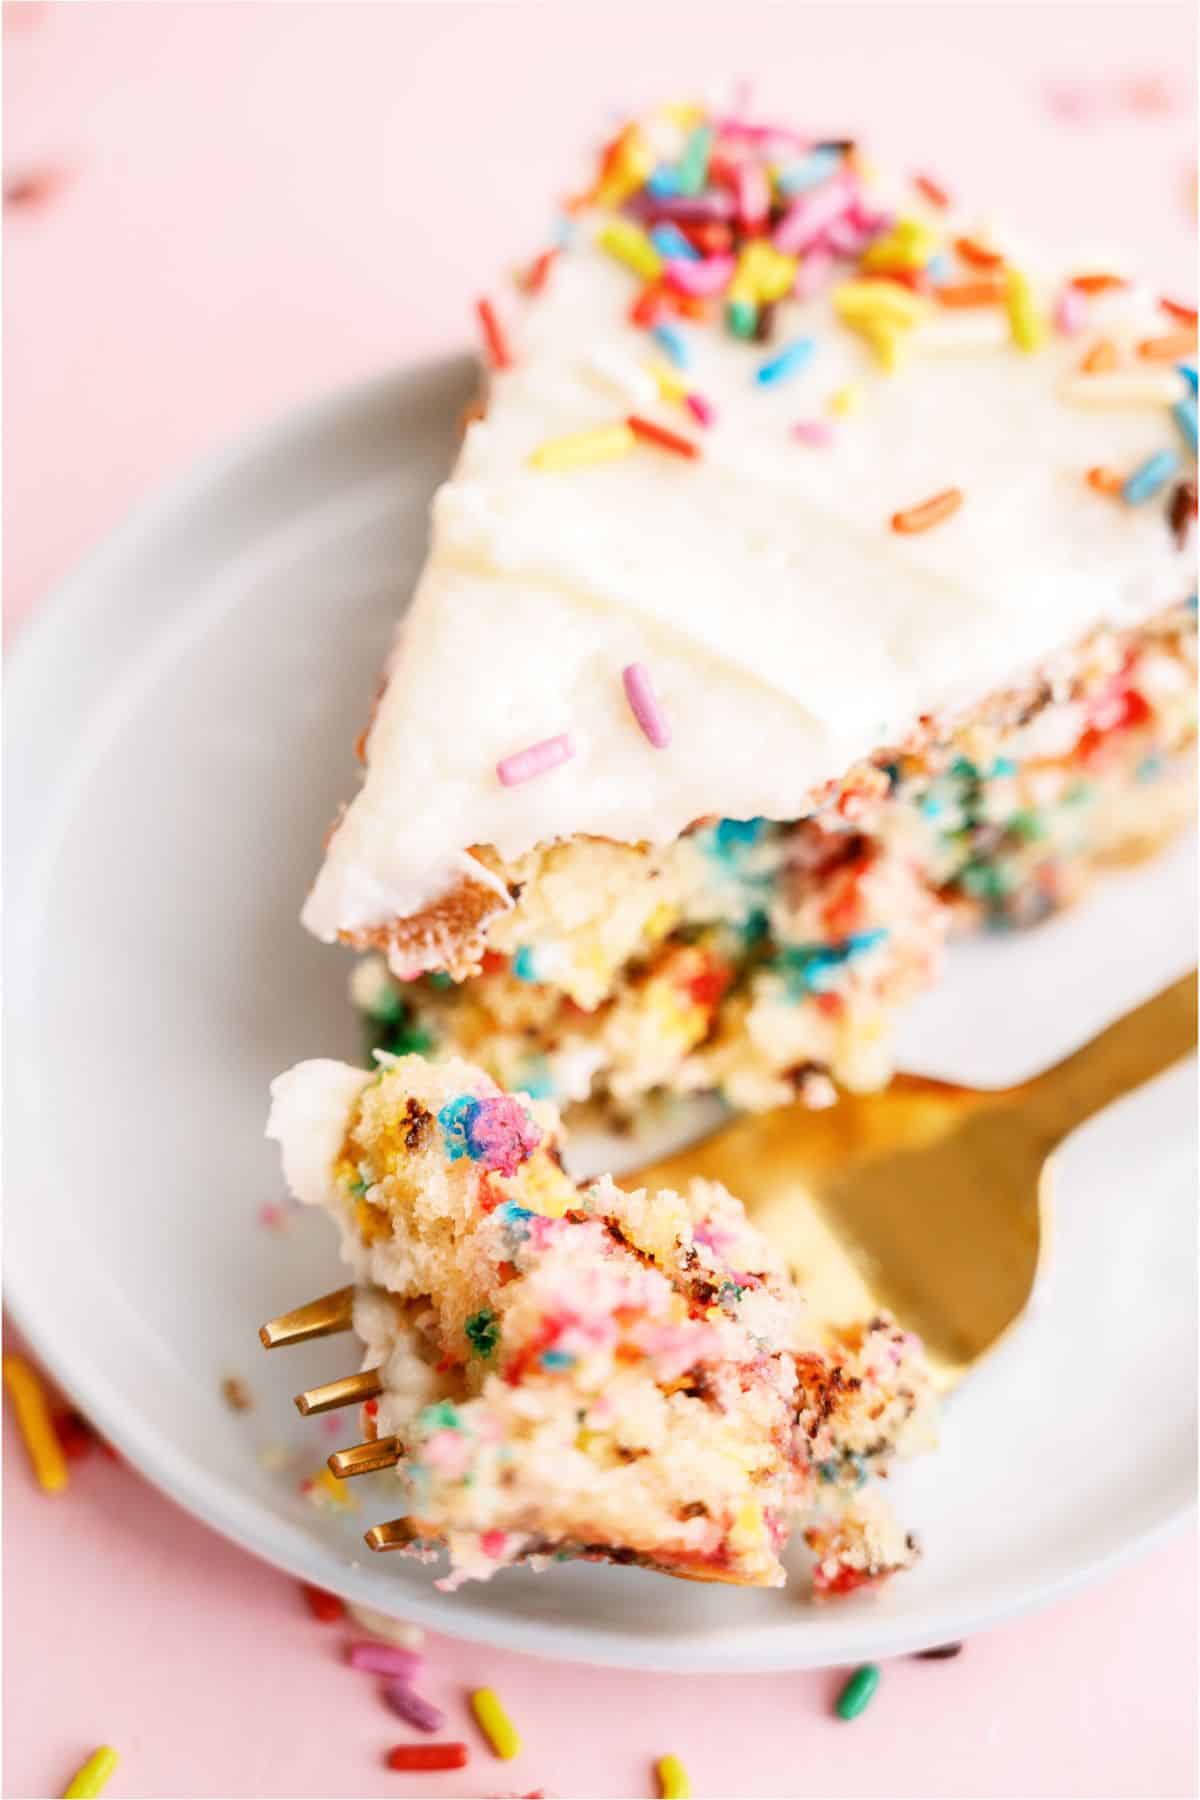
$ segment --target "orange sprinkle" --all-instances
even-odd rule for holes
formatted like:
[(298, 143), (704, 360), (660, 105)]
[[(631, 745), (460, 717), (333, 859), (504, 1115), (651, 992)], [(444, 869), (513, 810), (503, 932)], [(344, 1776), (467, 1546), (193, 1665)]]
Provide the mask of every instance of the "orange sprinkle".
[(939, 209), (946, 209), (950, 203), (950, 197), (946, 189), (932, 177), (924, 173), (917, 173), (913, 178), (914, 186), (922, 196)]
[(699, 446), (691, 440), (652, 421), (632, 414), (625, 422), (636, 437), (689, 459), (698, 459), (701, 454)]
[(959, 488), (950, 488), (913, 507), (892, 514), (891, 523), (892, 529), (900, 534), (910, 535), (922, 532), (946, 520), (960, 509), (964, 496)]
[(1163, 311), (1181, 323), (1193, 327), (1197, 326), (1198, 318), (1197, 308), (1174, 300), (1166, 296), (1160, 296), (1158, 304)]
[(669, 290), (663, 293), (664, 305), (679, 316), (703, 320), (709, 318), (711, 310), (708, 301), (699, 296), (692, 296), (681, 294), (673, 290)]
[(959, 257), (972, 266), (983, 269), (998, 269), (1002, 267), (1005, 259), (1003, 255), (975, 239), (964, 236), (956, 239), (954, 248)]
[(1126, 288), (1129, 284), (1127, 278), (1113, 273), (1105, 272), (1079, 274), (1071, 278), (1070, 285), (1084, 293), (1093, 295)]
[(1106, 495), (1114, 496), (1120, 493), (1124, 483), (1120, 473), (1110, 468), (1102, 466), (1094, 466), (1087, 471), (1086, 478), (1088, 484), (1094, 491)]
[(1000, 303), (1005, 298), (1005, 288), (1002, 278), (994, 275), (974, 280), (943, 285), (935, 290), (935, 296), (940, 305), (955, 308), (969, 308)]
[(493, 368), (501, 370), (511, 368), (513, 360), (502, 327), (491, 303), (485, 296), (477, 301), (476, 308), (490, 362)]
[(538, 294), (544, 289), (551, 269), (558, 255), (557, 247), (552, 247), (542, 253), (534, 260), (526, 274), (524, 282), (525, 291), (531, 294)]
[(664, 309), (663, 293), (659, 283), (651, 283), (643, 288), (635, 298), (629, 310), (629, 322), (639, 327), (648, 328), (655, 323)]
[(1079, 366), (1083, 373), (1092, 374), (1107, 372), (1116, 368), (1119, 360), (1116, 347), (1110, 339), (1099, 339), (1088, 351), (1082, 359)]
[(1196, 335), (1194, 331), (1182, 330), (1161, 336), (1143, 340), (1138, 345), (1138, 355), (1145, 360), (1157, 362), (1174, 362), (1191, 354), (1196, 344)]

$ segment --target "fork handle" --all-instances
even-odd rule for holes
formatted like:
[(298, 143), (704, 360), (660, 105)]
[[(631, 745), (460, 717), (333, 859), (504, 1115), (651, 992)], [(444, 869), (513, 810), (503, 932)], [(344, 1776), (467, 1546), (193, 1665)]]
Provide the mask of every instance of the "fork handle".
[(1030, 1082), (1024, 1091), (1027, 1102), (1053, 1148), (1072, 1131), (1116, 1100), (1162, 1072), (1197, 1047), (1197, 976), (1195, 970), (1107, 1028), (1083, 1047)]

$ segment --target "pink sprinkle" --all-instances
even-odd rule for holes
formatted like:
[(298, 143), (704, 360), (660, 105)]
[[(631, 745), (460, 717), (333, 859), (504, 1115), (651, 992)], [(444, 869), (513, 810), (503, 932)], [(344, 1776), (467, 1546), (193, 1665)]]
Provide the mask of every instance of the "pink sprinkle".
[(481, 1534), (480, 1541), (480, 1547), (484, 1555), (499, 1561), (504, 1556), (507, 1538), (504, 1531), (496, 1529), (491, 1529)]
[(383, 1691), (383, 1697), (390, 1708), (407, 1722), (419, 1730), (430, 1733), (440, 1730), (445, 1722), (445, 1714), (438, 1708), (417, 1694), (402, 1680), (388, 1682)]
[(841, 218), (856, 197), (857, 187), (853, 177), (844, 174), (831, 178), (820, 186), (800, 195), (795, 199), (774, 231), (773, 242), (776, 248), (788, 254), (802, 253), (817, 241), (837, 219)]
[(798, 270), (793, 287), (793, 296), (800, 301), (811, 298), (825, 286), (830, 278), (834, 264), (833, 252), (823, 247), (815, 247), (806, 253)]
[(562, 734), (542, 741), (502, 759), (496, 766), (497, 775), (502, 785), (509, 787), (518, 785), (547, 772), (573, 758), (576, 750), (569, 734)]
[(1088, 306), (1085, 293), (1068, 283), (1061, 291), (1055, 304), (1054, 321), (1056, 329), (1063, 335), (1075, 335), (1085, 326), (1088, 316)]
[(683, 258), (671, 258), (666, 261), (665, 270), (667, 281), (673, 288), (691, 297), (706, 298), (720, 293), (732, 277), (735, 266), (734, 257), (725, 255), (715, 255), (703, 260), (694, 260)]
[(624, 668), (622, 676), (625, 693), (636, 720), (648, 741), (658, 749), (665, 749), (671, 741), (669, 726), (654, 693), (645, 666), (634, 662)]
[(770, 207), (770, 189), (766, 172), (759, 162), (746, 162), (739, 167), (736, 179), (736, 191), (739, 220), (746, 231), (760, 230), (768, 220)]
[(731, 116), (715, 119), (714, 124), (719, 134), (741, 139), (754, 143), (776, 140), (790, 144), (795, 150), (806, 150), (810, 145), (812, 139), (801, 135), (789, 127), (776, 124), (757, 124), (740, 117)]
[(708, 428), (715, 422), (715, 410), (709, 401), (701, 394), (694, 392), (688, 392), (684, 397), (685, 404), (699, 424)]
[(835, 435), (832, 425), (827, 422), (818, 420), (809, 420), (796, 423), (792, 428), (792, 435), (800, 441), (814, 447), (827, 447), (833, 443)]
[(378, 1642), (363, 1641), (351, 1645), (347, 1653), (350, 1665), (361, 1672), (385, 1675), (409, 1682), (419, 1677), (424, 1671), (425, 1659), (422, 1653)]
[(823, 247), (836, 256), (843, 257), (854, 257), (859, 255), (876, 233), (864, 229), (847, 216), (834, 221), (822, 235), (821, 242)]
[(258, 1216), (260, 1225), (267, 1229), (280, 1229), (284, 1222), (284, 1210), (278, 1203), (268, 1202), (260, 1207)]

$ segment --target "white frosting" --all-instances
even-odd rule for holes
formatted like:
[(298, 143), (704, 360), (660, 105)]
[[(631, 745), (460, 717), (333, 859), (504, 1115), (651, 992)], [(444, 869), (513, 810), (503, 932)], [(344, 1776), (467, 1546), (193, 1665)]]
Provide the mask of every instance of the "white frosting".
[(331, 1059), (314, 1059), (300, 1063), (274, 1079), (271, 1085), (271, 1103), (265, 1136), (280, 1144), (284, 1178), (293, 1196), (309, 1205), (328, 1205), (335, 1189), (334, 1172), (354, 1104), (372, 1073)]
[[(864, 340), (835, 320), (828, 294), (779, 306), (772, 348), (740, 342), (720, 324), (679, 324), (694, 353), (686, 381), (716, 408), (716, 426), (703, 431), (682, 408), (655, 400), (652, 415), (703, 444), (703, 460), (690, 463), (644, 445), (620, 460), (559, 472), (529, 467), (529, 454), (547, 440), (614, 422), (634, 403), (648, 410), (636, 374), (657, 351), (625, 317), (638, 279), (593, 245), (589, 221), (514, 334), (518, 365), (492, 379), (487, 418), (469, 429), (455, 473), (435, 499), (433, 541), (369, 739), (366, 781), (337, 830), (303, 916), (319, 938), (416, 912), (467, 874), (491, 882), (463, 849), (487, 842), (511, 859), (540, 842), (577, 833), (665, 841), (702, 815), (794, 817), (809, 790), (928, 712), (979, 697), (1104, 621), (1126, 626), (1185, 596), (1190, 576), (1163, 519), (1163, 498), (1136, 508), (1091, 491), (1083, 473), (1097, 463), (1125, 471), (1178, 440), (1162, 400), (1094, 411), (1060, 396), (1090, 337), (1055, 337), (1035, 355), (996, 341), (996, 320), (936, 310), (900, 373), (883, 374)], [(1128, 345), (1171, 327), (1149, 297), (1134, 290), (1093, 303), (1091, 319)], [(655, 751), (641, 734), (622, 692), (621, 669), (644, 662), (672, 727), (671, 747)], [(575, 758), (520, 787), (501, 786), (495, 764), (512, 751), (569, 731)], [(958, 515), (920, 536), (895, 534), (890, 515), (952, 485), (966, 493)], [(756, 383), (755, 369), (794, 336), (816, 339), (808, 367), (773, 387)], [(836, 442), (824, 449), (796, 442), (789, 428), (801, 419), (831, 419)], [(861, 390), (861, 411), (832, 419), (829, 396), (850, 383)]]

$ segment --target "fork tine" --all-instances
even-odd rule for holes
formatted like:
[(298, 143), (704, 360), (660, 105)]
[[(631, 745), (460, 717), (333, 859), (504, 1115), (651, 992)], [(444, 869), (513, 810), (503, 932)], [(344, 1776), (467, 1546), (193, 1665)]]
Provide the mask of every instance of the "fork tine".
[(403, 1548), (421, 1539), (422, 1535), (407, 1518), (401, 1518), (374, 1526), (363, 1535), (370, 1550), (378, 1552)]
[(346, 1405), (365, 1402), (378, 1397), (383, 1391), (380, 1368), (373, 1368), (320, 1385), (295, 1396), (295, 1404), (302, 1415), (307, 1416), (335, 1409)]
[(339, 1480), (396, 1466), (403, 1454), (403, 1445), (398, 1437), (387, 1436), (363, 1443), (332, 1453), (328, 1459), (328, 1467)]
[(261, 1326), (259, 1334), (264, 1348), (272, 1349), (343, 1331), (351, 1328), (354, 1286), (347, 1286), (267, 1322)]

